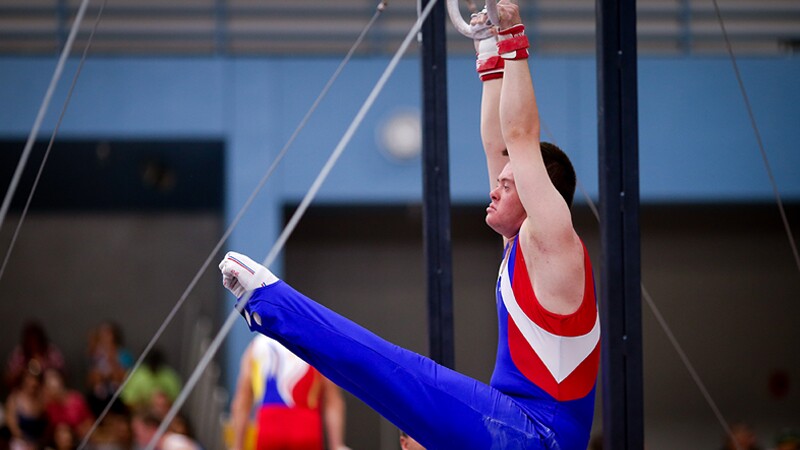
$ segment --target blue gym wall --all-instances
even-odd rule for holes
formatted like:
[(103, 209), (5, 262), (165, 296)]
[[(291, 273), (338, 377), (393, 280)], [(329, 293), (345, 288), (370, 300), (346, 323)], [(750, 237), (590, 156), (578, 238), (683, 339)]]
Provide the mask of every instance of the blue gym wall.
[[(217, 138), (226, 142), (226, 223), (231, 221), (339, 63), (339, 59), (231, 58), (90, 58), (83, 69), (59, 134), (59, 139)], [(645, 202), (772, 202), (774, 196), (729, 58), (663, 58), (640, 58), (639, 81), (641, 199)], [(286, 159), (234, 233), (228, 247), (257, 256), (266, 255), (280, 231), (281, 204), (301, 199), (387, 64), (385, 57), (353, 60), (290, 151)], [(419, 67), (416, 58), (407, 58), (400, 65), (318, 195), (318, 202), (420, 202), (420, 160), (403, 163), (388, 160), (378, 149), (375, 129), (395, 111), (420, 107)], [(544, 125), (543, 138), (557, 142), (571, 154), (582, 186), (596, 199), (597, 189), (596, 146), (596, 88), (594, 59), (585, 57), (550, 57), (531, 61)], [(743, 58), (739, 64), (775, 179), (785, 201), (800, 201), (800, 58)], [(471, 57), (449, 59), (451, 189), (455, 202), (486, 202), (488, 187), (479, 138), (479, 87)], [(0, 139), (26, 139), (55, 67), (55, 58), (0, 58)], [(49, 139), (78, 61), (69, 62), (38, 140)], [(243, 326), (235, 328), (227, 343), (227, 368), (235, 374), (240, 353), (250, 337)]]

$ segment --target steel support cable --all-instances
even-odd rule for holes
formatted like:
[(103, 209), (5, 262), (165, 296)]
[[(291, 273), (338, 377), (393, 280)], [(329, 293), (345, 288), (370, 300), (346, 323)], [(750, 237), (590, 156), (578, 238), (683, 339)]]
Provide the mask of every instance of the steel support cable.
[(379, 16), (386, 8), (387, 1), (383, 0), (378, 5), (374, 14), (319, 94), (308, 111), (304, 116), (257, 185), (253, 190), (228, 227), (211, 251), (179, 299), (151, 339), (121, 384), (117, 389), (80, 444), (77, 450), (83, 450), (91, 436), (105, 417), (128, 383), (132, 374), (136, 372), (142, 364), (144, 360), (173, 319), (203, 275), (217, 254), (234, 230), (283, 159), (301, 131), (306, 125), (341, 73)]
[(35, 192), (59, 130), (71, 99), (79, 77), (81, 73), (98, 26), (108, 0), (104, 0), (100, 7), (80, 60), (63, 105), (60, 114), (53, 131), (41, 163), (22, 212), (18, 221), (2, 263), (0, 266), (0, 279), (1, 281), (12, 252), (18, 238), (23, 223), (26, 217)]
[[(369, 111), (413, 39), (430, 13), (437, 0), (431, 0), (423, 10), (360, 109), (298, 207), (262, 263), (266, 268), (272, 264), (324, 182), (346, 147), (368, 111)], [(252, 293), (248, 292), (242, 298), (228, 316), (222, 327), (210, 344), (208, 348), (158, 428), (145, 450), (154, 450), (157, 444), (174, 418), (223, 341), (227, 336)]]
[(800, 273), (800, 256), (784, 207), (782, 199), (767, 156), (759, 128), (756, 121), (752, 106), (749, 99), (738, 65), (720, 10), (717, 0), (712, 0), (717, 18), (725, 41), (726, 46), (738, 84), (758, 146), (776, 201), (780, 214), (798, 270)]
[(731, 427), (724, 417), (721, 411), (711, 396), (708, 390), (685, 352), (665, 320), (643, 283), (641, 284), (641, 291), (643, 296), (651, 311), (686, 368), (689, 372), (691, 377), (701, 392), (725, 432), (737, 450), (746, 450), (739, 447), (733, 434)]
[(66, 61), (68, 58), (89, 3), (89, 0), (82, 0), (71, 28), (67, 39), (61, 53), (54, 72), (44, 98), (40, 106), (32, 128), (15, 171), (12, 178), (0, 209), (0, 230), (4, 222), (12, 200), (31, 152), (40, 128), (62, 74)]

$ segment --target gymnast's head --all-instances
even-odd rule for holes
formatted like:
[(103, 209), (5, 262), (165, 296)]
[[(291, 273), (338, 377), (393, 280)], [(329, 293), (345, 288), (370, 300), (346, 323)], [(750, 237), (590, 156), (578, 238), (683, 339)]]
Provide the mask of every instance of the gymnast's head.
[[(506, 164), (497, 179), (497, 184), (490, 193), (491, 203), (487, 209), (486, 222), (493, 230), (505, 237), (510, 238), (516, 235), (527, 216), (517, 192), (514, 173), (510, 164)], [(572, 165), (567, 155), (554, 144), (542, 142), (540, 146), (544, 163), (549, 177), (552, 183), (564, 200), (568, 207), (571, 207), (576, 183), (576, 176)]]
[[(542, 153), (543, 159), (549, 178), (558, 191), (562, 196), (569, 207), (571, 207), (573, 202), (574, 193), (576, 186), (576, 175), (572, 164), (566, 153), (556, 145), (548, 142), (540, 142), (540, 148)], [(507, 150), (503, 150), (503, 155), (508, 156)]]

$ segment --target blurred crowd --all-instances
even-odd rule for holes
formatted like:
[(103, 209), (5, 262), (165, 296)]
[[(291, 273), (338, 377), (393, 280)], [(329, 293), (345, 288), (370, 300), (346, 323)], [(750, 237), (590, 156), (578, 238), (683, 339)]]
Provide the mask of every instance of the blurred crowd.
[(723, 437), (723, 441), (722, 450), (763, 450), (767, 449), (776, 450), (800, 450), (800, 433), (798, 430), (788, 429), (781, 430), (774, 438), (771, 446), (763, 446), (761, 441), (752, 427), (748, 424), (744, 422), (739, 422), (731, 425), (731, 430), (729, 435)]
[[(89, 333), (86, 346), (83, 379), (77, 380), (66, 371), (68, 366), (57, 344), (50, 340), (43, 325), (35, 320), (24, 324), (19, 341), (8, 356), (3, 376), (4, 393), (0, 410), (0, 450), (70, 450), (78, 448), (87, 436), (85, 448), (92, 450), (128, 450), (145, 449), (182, 388), (181, 376), (165, 361), (159, 349), (153, 349), (139, 368), (133, 373), (116, 401), (109, 406), (110, 401), (135, 363), (135, 358), (125, 346), (121, 329), (114, 322), (102, 322)], [(187, 420), (178, 414), (156, 446), (160, 450), (199, 450), (200, 446), (194, 440)], [(96, 419), (102, 416), (102, 420), (96, 425)]]
[[(800, 431), (793, 429), (785, 429), (781, 430), (776, 434), (768, 445), (764, 446), (754, 430), (747, 422), (737, 422), (730, 425), (730, 433), (723, 436), (720, 450), (800, 450)], [(596, 434), (591, 439), (589, 443), (588, 450), (604, 450), (603, 434)]]
[[(38, 322), (30, 321), (24, 325), (19, 340), (7, 358), (3, 375), (3, 395), (0, 399), (0, 450), (75, 450), (88, 437), (85, 448), (89, 450), (141, 450), (147, 447), (182, 388), (182, 380), (157, 348), (151, 351), (138, 369), (133, 373), (116, 402), (108, 404), (134, 365), (136, 359), (125, 346), (121, 329), (114, 322), (103, 322), (89, 332), (85, 353), (85, 378), (76, 381), (66, 372), (67, 364), (57, 345), (49, 339), (44, 327)], [(795, 429), (782, 430), (777, 435), (761, 440), (745, 422), (731, 425), (731, 434), (724, 437), (723, 450), (800, 450), (800, 431)], [(194, 439), (188, 420), (178, 413), (156, 445), (156, 450), (201, 450), (201, 446)], [(597, 435), (588, 446), (592, 450), (602, 449), (602, 439)], [(103, 420), (94, 424), (107, 408)]]

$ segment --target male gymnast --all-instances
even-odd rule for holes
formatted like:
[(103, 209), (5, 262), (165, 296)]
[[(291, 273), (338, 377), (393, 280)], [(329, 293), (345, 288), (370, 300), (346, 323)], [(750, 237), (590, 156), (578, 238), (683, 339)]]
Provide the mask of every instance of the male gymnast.
[[(584, 450), (588, 442), (593, 417), (596, 380), (599, 363), (600, 333), (591, 265), (587, 251), (573, 227), (570, 211), (576, 176), (569, 160), (555, 145), (540, 142), (539, 116), (528, 61), (528, 43), (517, 5), (502, 0), (497, 4), (500, 23), (496, 36), (476, 43), (478, 53), (477, 70), (482, 82), (481, 132), (492, 189), (485, 222), (503, 238), (504, 248), (496, 289), (496, 300), (499, 322), (499, 339), (495, 369), (489, 386), (437, 364), (429, 359), (392, 344), (302, 295), (249, 257), (230, 251), (220, 264), (224, 285), (239, 298), (253, 291), (242, 312), (250, 328), (275, 339), (341, 387), (355, 395), (430, 450), (543, 449)], [(473, 18), (474, 26), (486, 22), (484, 13)]]

